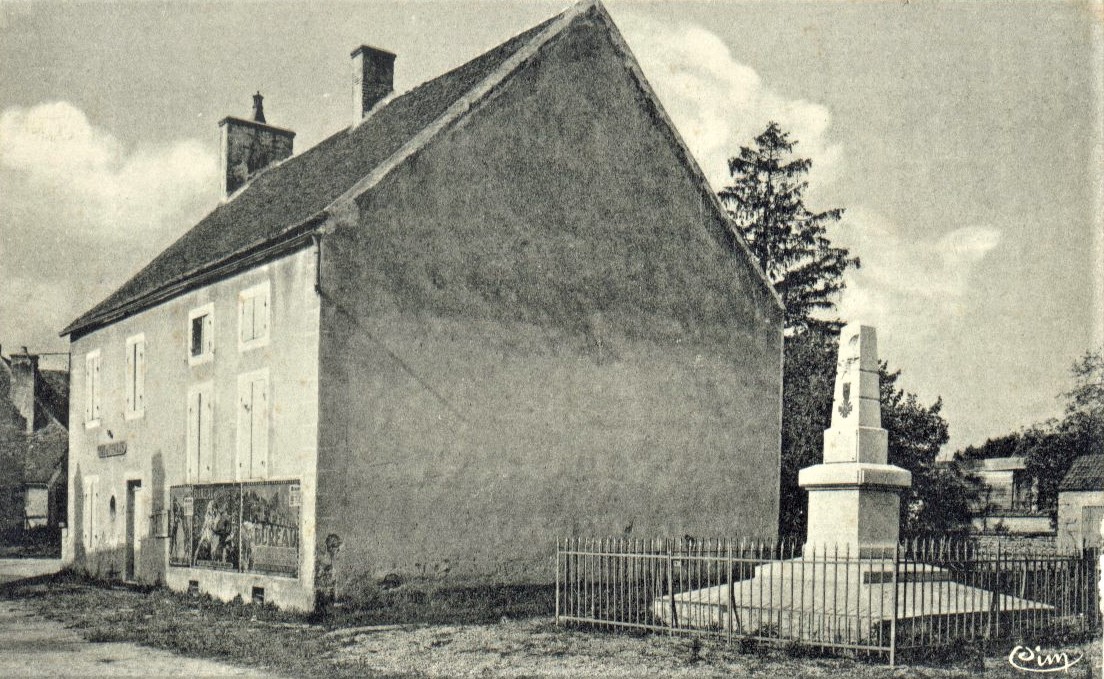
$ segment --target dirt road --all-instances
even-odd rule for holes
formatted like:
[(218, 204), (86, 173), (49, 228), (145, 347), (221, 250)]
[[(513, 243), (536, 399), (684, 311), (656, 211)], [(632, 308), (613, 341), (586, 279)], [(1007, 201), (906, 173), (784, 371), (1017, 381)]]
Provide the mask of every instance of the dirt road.
[[(147, 648), (128, 643), (89, 643), (76, 631), (34, 613), (28, 604), (15, 600), (0, 600), (0, 677), (100, 677), (137, 676), (148, 677), (171, 676), (264, 676), (252, 670), (212, 661), (187, 658), (165, 651)], [(51, 572), (58, 568), (60, 562), (47, 560), (0, 559), (0, 583)]]

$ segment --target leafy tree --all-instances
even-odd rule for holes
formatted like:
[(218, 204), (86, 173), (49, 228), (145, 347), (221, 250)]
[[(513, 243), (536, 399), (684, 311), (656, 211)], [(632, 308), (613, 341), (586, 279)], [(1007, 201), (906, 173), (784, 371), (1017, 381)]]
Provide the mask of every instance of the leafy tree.
[(797, 485), (799, 469), (820, 463), (823, 458), (823, 431), (830, 426), (834, 383), (838, 346), (837, 337), (827, 333), (812, 331), (785, 338), (783, 381), (782, 449), (780, 477), (780, 532), (785, 535), (801, 536), (805, 533), (807, 510), (807, 492)]
[(805, 178), (811, 166), (811, 160), (791, 157), (796, 143), (774, 122), (770, 122), (765, 131), (755, 138), (753, 147), (741, 147), (739, 155), (728, 161), (733, 183), (719, 192), (719, 196), (761, 267), (781, 297), (786, 307), (785, 326), (790, 333), (811, 327), (838, 329), (840, 322), (819, 320), (813, 314), (833, 311), (835, 298), (844, 288), (843, 275), (849, 267), (860, 265), (860, 259), (850, 256), (847, 249), (832, 246), (826, 234), (826, 226), (841, 219), (842, 209), (833, 209), (817, 213), (810, 212), (804, 204), (803, 195), (808, 185)]
[(1017, 454), (1025, 457), (1026, 472), (1036, 481), (1038, 509), (1051, 513), (1052, 520), (1056, 520), (1058, 489), (1062, 479), (1076, 458), (1082, 455), (1104, 453), (1104, 358), (1100, 351), (1089, 351), (1074, 363), (1071, 369), (1074, 387), (1063, 395), (1066, 400), (1064, 417), (1059, 420), (1052, 420), (1032, 426), (1018, 435)]
[(923, 405), (916, 395), (897, 388), (900, 370), (891, 372), (883, 361), (880, 367), (880, 391), (882, 410), (882, 426), (887, 430), (889, 443), (888, 462), (912, 472), (912, 485), (902, 498), (900, 527), (902, 536), (964, 531), (969, 526), (971, 505), (977, 499), (980, 487), (979, 480), (954, 463), (950, 465), (935, 462), (940, 450), (949, 439), (948, 424), (941, 414), (942, 402), (941, 397), (929, 406)]

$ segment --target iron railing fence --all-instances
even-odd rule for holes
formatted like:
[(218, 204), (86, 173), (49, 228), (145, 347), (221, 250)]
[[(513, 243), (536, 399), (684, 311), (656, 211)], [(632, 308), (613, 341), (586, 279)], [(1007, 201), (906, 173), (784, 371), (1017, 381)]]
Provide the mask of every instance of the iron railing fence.
[(1005, 642), (1024, 639), (1035, 643), (1090, 634), (1100, 629), (1097, 577), (1098, 552), (1092, 549), (1068, 555), (1011, 553), (998, 548), (986, 549), (972, 541), (928, 540), (907, 542), (876, 554), (855, 555), (847, 548), (808, 548), (796, 541), (591, 539), (573, 538), (559, 542), (556, 559), (556, 623), (747, 639), (771, 643), (798, 643), (825, 648), (885, 655), (893, 665), (899, 652), (943, 647), (962, 642)]

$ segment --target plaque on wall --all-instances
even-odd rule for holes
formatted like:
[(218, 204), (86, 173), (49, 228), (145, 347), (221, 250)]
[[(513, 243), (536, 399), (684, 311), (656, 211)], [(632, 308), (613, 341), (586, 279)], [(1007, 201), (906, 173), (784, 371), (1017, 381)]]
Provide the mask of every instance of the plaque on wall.
[(125, 440), (97, 445), (98, 457), (103, 458), (126, 455), (127, 445)]

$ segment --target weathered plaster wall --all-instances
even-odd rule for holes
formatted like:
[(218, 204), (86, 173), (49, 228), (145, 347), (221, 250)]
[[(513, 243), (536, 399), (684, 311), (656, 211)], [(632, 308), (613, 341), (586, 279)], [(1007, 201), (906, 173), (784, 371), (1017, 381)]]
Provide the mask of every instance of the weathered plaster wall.
[[(176, 589), (186, 588), (190, 579), (199, 580), (201, 590), (227, 600), (240, 593), (247, 601), (254, 583), (266, 587), (267, 600), (303, 609), (313, 605), (313, 515), (317, 435), (319, 302), (315, 289), (315, 251), (308, 248), (247, 272), (183, 295), (73, 341), (70, 456), (69, 539), (74, 542), (68, 552), (78, 565), (100, 575), (123, 574), (127, 480), (142, 481), (138, 497), (138, 579), (145, 581), (163, 580)], [(188, 483), (185, 454), (188, 388), (210, 380), (214, 396), (214, 464), (211, 482), (235, 481), (238, 375), (267, 367), (269, 371), (270, 473), (271, 479), (302, 479), (303, 517), (299, 579), (269, 577), (167, 566), (167, 540), (151, 536), (149, 514), (166, 508), (169, 486)], [(271, 286), (270, 342), (265, 346), (241, 352), (238, 341), (238, 293), (267, 280)], [(145, 414), (136, 420), (125, 417), (126, 339), (143, 332), (146, 340)], [(210, 302), (214, 310), (214, 359), (207, 363), (188, 365), (188, 312)], [(84, 408), (86, 390), (85, 355), (96, 349), (101, 350), (102, 414), (99, 427), (86, 428)], [(97, 495), (91, 499), (93, 535), (90, 544), (83, 541), (89, 476), (97, 479)], [(126, 455), (99, 458), (98, 444), (126, 441)], [(110, 497), (117, 499), (114, 520), (109, 510)]]
[(559, 39), (537, 58), (545, 63), (514, 80), (477, 114), (400, 167), (360, 201), (360, 223), (341, 225), (323, 240), (323, 284), (318, 539), (335, 534), (344, 542), (333, 563), (340, 589), (392, 573), (454, 579), (551, 580), (555, 538), (573, 535), (774, 535), (777, 529), (780, 433), (781, 315), (748, 267), (715, 234), (720, 225), (605, 36), (591, 28)]
[[(1064, 491), (1059, 493), (1058, 506), (1058, 549), (1065, 551), (1079, 550), (1083, 543), (1092, 546), (1099, 546), (1101, 542), (1099, 531), (1100, 520), (1104, 515), (1104, 491)], [(1090, 521), (1094, 525), (1085, 525), (1086, 513)]]

